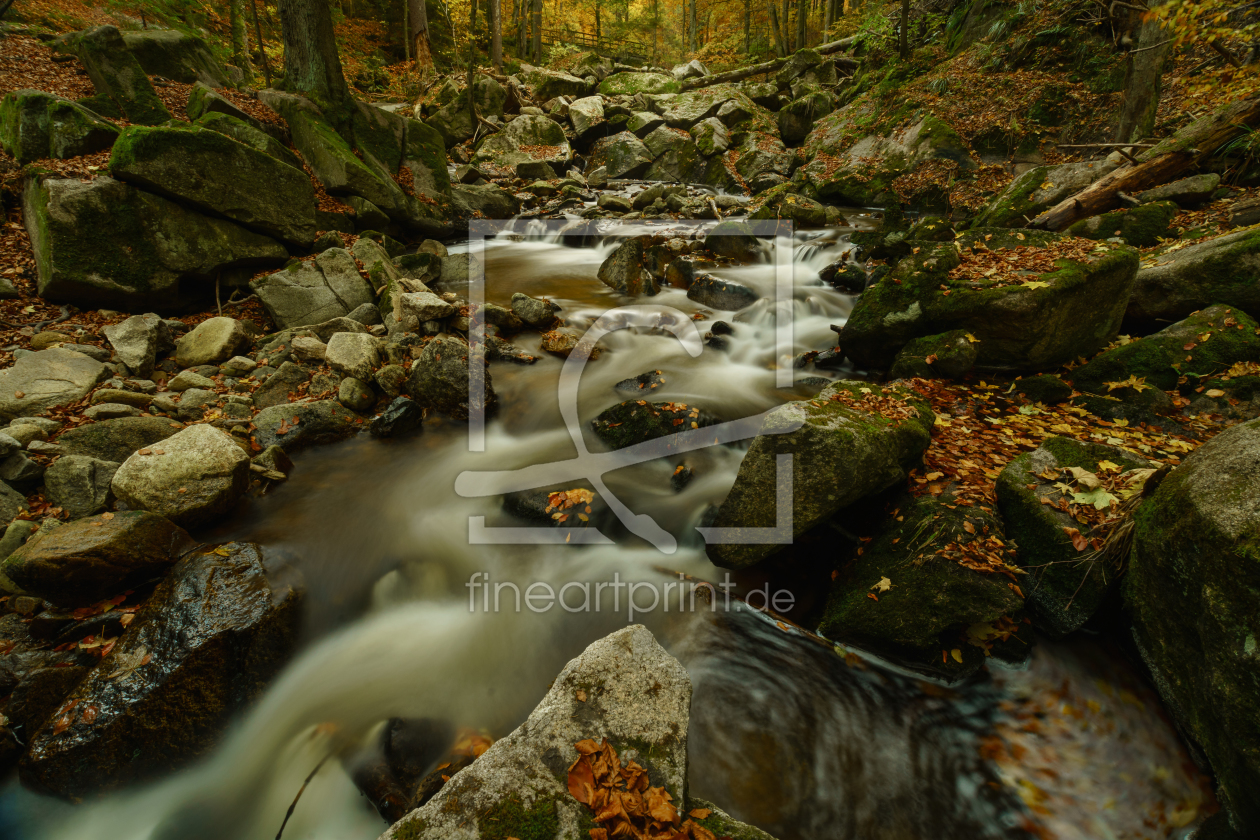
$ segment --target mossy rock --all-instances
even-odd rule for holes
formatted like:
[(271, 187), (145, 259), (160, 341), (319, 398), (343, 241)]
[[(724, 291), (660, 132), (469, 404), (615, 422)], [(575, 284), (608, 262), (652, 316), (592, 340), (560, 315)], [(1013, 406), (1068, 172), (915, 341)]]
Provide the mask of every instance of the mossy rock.
[(158, 97), (144, 69), (128, 47), (117, 27), (107, 24), (68, 36), (66, 46), (77, 55), (84, 66), (98, 94), (106, 96), (116, 104), (130, 123), (141, 125), (159, 125), (173, 117)]
[(715, 424), (719, 420), (708, 411), (681, 403), (649, 402), (641, 400), (632, 400), (621, 403), (603, 411), (590, 424), (598, 437), (613, 449), (619, 449), (649, 440), (653, 440), (683, 431)]
[(733, 840), (775, 840), (771, 835), (753, 826), (737, 821), (713, 803), (696, 797), (689, 797), (680, 811), (684, 820), (693, 812), (697, 810), (709, 811), (709, 815), (702, 819), (696, 819), (695, 822), (718, 837)]
[(1167, 706), (1187, 735), (1202, 748), (1217, 780), (1218, 796), (1243, 836), (1256, 836), (1260, 828), (1260, 724), (1255, 713), (1260, 675), (1260, 510), (1255, 502), (1260, 496), (1260, 421), (1252, 421), (1221, 432), (1189, 456), (1181, 466), (1170, 473), (1136, 512), (1133, 549), (1123, 588), (1124, 599), (1133, 627), (1133, 638)]
[(210, 48), (204, 40), (187, 32), (171, 29), (146, 29), (138, 31), (128, 31), (122, 36), (127, 48), (149, 76), (159, 76), (178, 82), (190, 84), (199, 82), (212, 87), (227, 87), (229, 82), (228, 74), (223, 66), (214, 56)]
[(1045, 247), (1061, 237), (1060, 233), (984, 231), (969, 232), (955, 243), (925, 246), (900, 261), (889, 275), (869, 287), (859, 299), (840, 336), (840, 344), (857, 364), (886, 370), (899, 350), (912, 339), (960, 329), (978, 338), (976, 368), (992, 370), (1035, 370), (1049, 368), (1097, 351), (1113, 340), (1118, 332), (1138, 264), (1137, 252), (1126, 246), (1101, 246), (1087, 262), (1058, 259), (1055, 269), (1013, 286), (997, 286), (948, 276), (961, 262), (958, 248), (980, 243), (993, 250), (1013, 246)]
[(68, 159), (110, 149), (120, 134), (118, 127), (94, 114), (84, 106), (68, 101), (58, 101), (50, 104), (48, 110), (49, 132), (49, 158)]
[(1118, 237), (1127, 244), (1137, 247), (1151, 247), (1157, 245), (1161, 239), (1168, 236), (1173, 219), (1180, 211), (1177, 205), (1169, 200), (1142, 205), (1126, 210), (1115, 211), (1081, 220), (1068, 228), (1068, 232), (1076, 236), (1096, 240)]
[(1064, 402), (1071, 398), (1073, 391), (1072, 386), (1062, 380), (1059, 376), (1052, 374), (1043, 374), (1021, 379), (1013, 383), (1013, 390), (1031, 401), (1046, 404), (1055, 404)]
[(599, 94), (608, 97), (622, 95), (675, 93), (681, 92), (681, 85), (679, 81), (667, 75), (651, 73), (624, 71), (610, 75), (600, 82), (598, 88)]
[(1029, 170), (1017, 178), (1000, 194), (989, 202), (972, 221), (972, 227), (1024, 227), (1039, 214), (1109, 173), (1116, 168), (1116, 164), (1106, 161), (1088, 161), (1055, 166), (1039, 166)]
[[(918, 461), (929, 443), (934, 414), (916, 393), (899, 386), (882, 387), (855, 381), (834, 382), (811, 400), (787, 403), (768, 414), (742, 462), (732, 490), (721, 505), (713, 525), (722, 528), (774, 528), (779, 520), (777, 503), (777, 455), (792, 455), (795, 463), (792, 488), (792, 535), (797, 536), (861, 499), (904, 481), (908, 469)], [(774, 545), (708, 543), (707, 554), (713, 562), (726, 568), (743, 568), (759, 562), (780, 547)]]
[[(964, 567), (947, 545), (966, 545), (976, 540), (997, 547), (1003, 538), (1003, 524), (996, 515), (981, 508), (960, 505), (949, 489), (939, 496), (902, 494), (889, 504), (894, 510), (879, 533), (834, 581), (818, 631), (831, 640), (862, 646), (906, 664), (954, 679), (978, 670), (985, 658), (982, 648), (966, 644), (968, 628), (1014, 616), (1022, 610), (1025, 602), (1008, 584), (1009, 578), (997, 571), (983, 572)], [(952, 656), (942, 657), (942, 651), (959, 650), (962, 662)], [(886, 578), (891, 588), (880, 587)]]
[(1161, 343), (1142, 339), (1137, 339), (1114, 349), (1105, 351), (1067, 375), (1076, 389), (1093, 394), (1107, 394), (1110, 390), (1107, 383), (1121, 382), (1134, 377), (1145, 380), (1146, 384), (1162, 390), (1170, 390), (1176, 387), (1179, 375), (1174, 366), (1174, 357)]
[(1178, 320), (1213, 304), (1226, 304), (1240, 309), (1253, 318), (1260, 319), (1260, 285), (1255, 279), (1260, 269), (1260, 230), (1247, 228), (1177, 249), (1165, 248), (1143, 259), (1127, 312), (1128, 319), (1140, 325)]
[(217, 132), (274, 158), (304, 173), (302, 162), (293, 151), (270, 135), (247, 122), (220, 111), (204, 111), (195, 121), (195, 125)]
[(964, 330), (955, 330), (950, 332), (915, 339), (905, 345), (895, 359), (889, 374), (893, 379), (917, 377), (961, 379), (972, 369), (977, 357), (976, 342), (972, 341)]
[(1077, 551), (1064, 528), (1077, 528), (1087, 540), (1093, 531), (1061, 510), (1042, 503), (1042, 497), (1057, 503), (1062, 493), (1055, 487), (1060, 471), (1073, 466), (1098, 474), (1100, 462), (1111, 461), (1125, 471), (1148, 468), (1153, 465), (1120, 448), (1055, 436), (1045, 441), (1036, 451), (1019, 456), (1002, 471), (996, 483), (997, 500), (1008, 538), (1015, 544), (1017, 563), (1030, 574), (1027, 581), (1021, 583), (1035, 627), (1053, 638), (1061, 638), (1084, 625), (1118, 583), (1119, 569), (1106, 567), (1102, 561), (1083, 562), (1091, 550)]
[(48, 107), (59, 98), (41, 91), (25, 89), (7, 93), (0, 102), (0, 146), (21, 164), (47, 157), (49, 153), (49, 130)]

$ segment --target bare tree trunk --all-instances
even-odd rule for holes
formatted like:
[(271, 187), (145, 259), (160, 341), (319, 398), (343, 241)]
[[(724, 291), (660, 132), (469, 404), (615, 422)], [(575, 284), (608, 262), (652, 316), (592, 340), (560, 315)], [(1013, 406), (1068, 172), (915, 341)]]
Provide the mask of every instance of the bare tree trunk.
[(262, 65), (267, 86), (270, 87), (272, 83), (271, 73), (265, 50), (257, 7), (257, 0), (251, 0), (252, 17), (256, 33), (256, 43), (259, 51), (260, 61)]
[(785, 54), (793, 52), (794, 48), (790, 27), (790, 0), (782, 0), (781, 13), (782, 40), (784, 45)]
[(597, 41), (602, 37), (601, 30), (601, 4), (600, 0), (595, 0), (594, 9), (595, 34)]
[(517, 23), (517, 57), (523, 60), (527, 59), (529, 54), (528, 27), (528, 11), (526, 6), (527, 0), (516, 0), (518, 12)]
[(751, 50), (751, 0), (744, 0), (744, 48), (745, 54), (749, 54)]
[(425, 77), (435, 73), (435, 66), (429, 36), (427, 17), (427, 10), (425, 0), (407, 0), (409, 24), (409, 38), (412, 52), (417, 66)]
[[(789, 60), (784, 57), (726, 72), (688, 79), (681, 84), (682, 92), (712, 85), (738, 81), (757, 75), (774, 72), (782, 68)], [(852, 36), (847, 38), (821, 45), (814, 49), (821, 55), (828, 55), (850, 47), (861, 40), (862, 36)], [(855, 68), (859, 65), (857, 60), (847, 56), (841, 56), (832, 60), (839, 66)]]
[(697, 30), (698, 26), (697, 15), (697, 0), (690, 0), (688, 18), (688, 53), (695, 53), (697, 49)]
[(808, 17), (806, 0), (798, 0), (797, 8), (796, 47), (799, 49), (807, 46), (806, 25)]
[(475, 86), (474, 82), (475, 54), (476, 49), (475, 38), (477, 7), (477, 0), (471, 0), (468, 36), (468, 45), (466, 83), (467, 106), (470, 117), (470, 123), (475, 134), (478, 128), (477, 113), (475, 101)]
[(542, 63), (542, 34), (541, 30), (542, 18), (542, 8), (543, 0), (532, 0), (531, 22), (532, 50), (532, 59), (538, 63)]
[(830, 28), (834, 22), (833, 16), (834, 12), (834, 4), (833, 0), (823, 0), (824, 5), (823, 28), (823, 33), (821, 37), (821, 41), (825, 42)]
[[(1155, 15), (1150, 15), (1140, 24), (1136, 48), (1129, 53), (1125, 79), (1124, 94), (1116, 140), (1122, 142), (1133, 142), (1153, 134), (1157, 106), (1161, 95), (1162, 72), (1173, 47), (1171, 35), (1165, 31)], [(1161, 0), (1151, 0), (1150, 6), (1160, 5)]]
[(496, 73), (502, 73), (502, 37), (501, 14), (501, 0), (489, 0), (489, 23), (491, 38), (491, 59)]
[(784, 43), (776, 4), (775, 0), (768, 0), (769, 13), (770, 19), (770, 26), (775, 46), (777, 56), (781, 59), (786, 57), (787, 53), (787, 49)]
[(287, 90), (307, 96), (324, 108), (333, 112), (328, 116), (337, 122), (336, 114), (350, 98), (338, 53), (328, 0), (278, 0), (277, 5), (281, 17), (285, 59), (284, 85)]
[(909, 24), (910, 0), (901, 0), (900, 42), (900, 56), (903, 60), (908, 59), (910, 54), (908, 30)]
[(656, 63), (658, 59), (658, 38), (660, 23), (660, 0), (653, 0), (653, 47), (652, 49), (653, 63)]
[(242, 5), (244, 0), (229, 0), (229, 12), (233, 63), (242, 71), (244, 83), (253, 85), (253, 71), (249, 53), (247, 27)]

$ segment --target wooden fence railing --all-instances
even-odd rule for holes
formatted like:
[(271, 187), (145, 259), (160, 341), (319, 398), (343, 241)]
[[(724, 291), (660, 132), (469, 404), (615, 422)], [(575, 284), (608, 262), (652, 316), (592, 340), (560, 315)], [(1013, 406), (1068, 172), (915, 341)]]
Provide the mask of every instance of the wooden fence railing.
[(551, 46), (558, 43), (571, 44), (580, 48), (593, 51), (599, 54), (623, 59), (635, 59), (646, 62), (648, 55), (647, 45), (639, 41), (625, 38), (597, 37), (588, 33), (556, 28), (542, 28), (541, 39), (544, 46)]

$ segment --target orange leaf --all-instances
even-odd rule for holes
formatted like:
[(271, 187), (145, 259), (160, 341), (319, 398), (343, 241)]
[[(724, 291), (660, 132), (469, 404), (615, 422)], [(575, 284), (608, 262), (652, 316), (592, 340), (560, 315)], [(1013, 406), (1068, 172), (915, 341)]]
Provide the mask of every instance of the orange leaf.
[(595, 780), (593, 771), (588, 760), (584, 757), (576, 762), (569, 772), (567, 780), (568, 789), (571, 795), (581, 803), (589, 805), (593, 801), (595, 790)]

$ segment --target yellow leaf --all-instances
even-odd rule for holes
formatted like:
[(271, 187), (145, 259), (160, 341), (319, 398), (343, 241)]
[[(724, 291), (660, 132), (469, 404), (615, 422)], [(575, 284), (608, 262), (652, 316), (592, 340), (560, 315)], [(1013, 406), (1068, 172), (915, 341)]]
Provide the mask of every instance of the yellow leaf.
[(971, 343), (977, 343), (980, 341), (975, 336), (970, 333), (966, 333), (965, 336), (967, 340)]
[(1145, 384), (1145, 378), (1131, 375), (1128, 379), (1114, 382), (1105, 382), (1109, 391), (1127, 387), (1132, 388), (1139, 393), (1152, 387)]
[(893, 586), (889, 578), (887, 577), (881, 577), (881, 579), (875, 584), (870, 587), (870, 589), (880, 592), (888, 592)]
[(963, 659), (961, 650), (956, 648), (950, 651), (950, 655), (955, 661), (961, 664), (963, 661)]
[(1098, 470), (1104, 472), (1117, 472), (1121, 469), (1119, 465), (1107, 460), (1105, 460), (1098, 463)]
[(1051, 284), (1045, 281), (1026, 281), (1020, 285), (1022, 285), (1027, 288), (1034, 289), (1045, 287), (1047, 287)]
[(1211, 389), (1207, 391), (1206, 390), (1205, 395), (1212, 398), (1219, 398), (1225, 396), (1225, 392), (1220, 389)]

